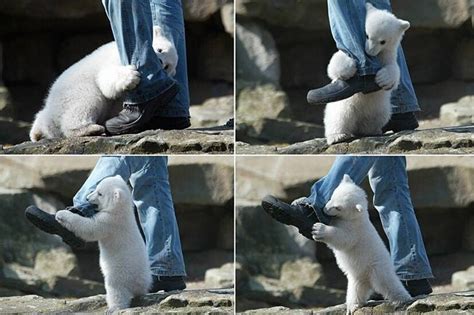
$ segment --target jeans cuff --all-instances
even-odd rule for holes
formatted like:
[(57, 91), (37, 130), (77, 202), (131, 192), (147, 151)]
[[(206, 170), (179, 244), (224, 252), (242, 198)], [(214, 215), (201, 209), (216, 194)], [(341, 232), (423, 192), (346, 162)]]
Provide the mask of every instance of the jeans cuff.
[(187, 275), (185, 271), (173, 270), (165, 270), (159, 267), (154, 267), (156, 268), (151, 268), (152, 275), (161, 276), (181, 276), (186, 277)]
[(138, 104), (150, 101), (162, 94), (170, 88), (175, 84), (178, 84), (174, 81), (170, 81), (172, 82), (165, 88), (154, 88), (150, 87), (145, 91), (141, 91), (140, 95), (137, 94), (137, 92), (132, 93), (128, 93), (124, 101), (124, 103), (134, 105), (134, 104)]
[(414, 274), (412, 273), (408, 273), (402, 272), (404, 273), (397, 273), (397, 276), (403, 281), (417, 280), (426, 279), (433, 279), (434, 277), (432, 273), (430, 272), (418, 273)]

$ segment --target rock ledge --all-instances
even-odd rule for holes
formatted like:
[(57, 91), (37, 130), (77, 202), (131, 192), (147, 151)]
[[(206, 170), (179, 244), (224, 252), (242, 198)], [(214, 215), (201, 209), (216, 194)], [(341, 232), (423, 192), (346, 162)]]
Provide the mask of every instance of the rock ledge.
[[(383, 314), (396, 314), (400, 315), (407, 314), (421, 314), (425, 313), (434, 314), (472, 314), (474, 311), (474, 291), (468, 291), (459, 293), (437, 294), (431, 295), (417, 300), (406, 305), (396, 307), (395, 305), (389, 303), (371, 302), (366, 306), (357, 310), (354, 315)], [(266, 309), (253, 310), (244, 312), (243, 314), (284, 314), (317, 315), (342, 315), (346, 314), (346, 306), (344, 304), (324, 309), (304, 309), (294, 310), (284, 307), (279, 306)]]
[(36, 143), (28, 142), (9, 147), (0, 147), (0, 154), (144, 154), (167, 153), (187, 153), (191, 154), (202, 153), (215, 153), (225, 154), (233, 153), (234, 147), (234, 132), (229, 129), (221, 127), (208, 128), (165, 131), (160, 130), (156, 131), (151, 130), (136, 134), (125, 135), (109, 137), (93, 137), (67, 138), (47, 140), (43, 140)]
[[(166, 312), (184, 314), (233, 314), (233, 307), (234, 303), (233, 290), (229, 289), (218, 289), (214, 290), (192, 290), (175, 293), (161, 293), (149, 294), (143, 297), (137, 298), (132, 302), (132, 307), (118, 312), (121, 314), (134, 314), (138, 313), (143, 314), (162, 313)], [(36, 295), (0, 298), (0, 313), (5, 314), (18, 313), (33, 313), (37, 314), (50, 313), (59, 313), (64, 314), (81, 312), (82, 313), (103, 313), (107, 309), (104, 295), (98, 295), (75, 300), (55, 299), (46, 299)]]
[(462, 127), (451, 127), (411, 131), (407, 131), (381, 136), (356, 139), (350, 142), (340, 143), (329, 146), (324, 138), (319, 138), (282, 147), (276, 145), (272, 146), (268, 145), (254, 146), (244, 143), (237, 143), (237, 152), (240, 154), (361, 154), (365, 153), (386, 154), (466, 154), (474, 152), (474, 125)]

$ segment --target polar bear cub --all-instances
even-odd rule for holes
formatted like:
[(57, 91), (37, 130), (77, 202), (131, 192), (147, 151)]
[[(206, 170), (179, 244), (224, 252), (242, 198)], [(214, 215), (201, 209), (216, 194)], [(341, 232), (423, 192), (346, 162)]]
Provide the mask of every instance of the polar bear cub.
[[(140, 83), (140, 75), (134, 65), (122, 66), (120, 60), (117, 46), (115, 42), (111, 42), (100, 47), (64, 71), (53, 84), (45, 101), (44, 107), (37, 113), (32, 127), (30, 131), (30, 138), (33, 143), (44, 138), (73, 137), (100, 135), (105, 133), (104, 122), (118, 113), (122, 105), (122, 98), (125, 92), (133, 89)], [(164, 68), (170, 76), (175, 76), (178, 59), (177, 52), (174, 45), (161, 34), (161, 29), (155, 26), (153, 30), (153, 49), (162, 62)]]
[[(365, 51), (368, 55), (377, 57), (383, 67), (376, 74), (375, 82), (383, 89), (376, 92), (366, 94), (358, 93), (349, 98), (340, 101), (327, 104), (324, 117), (325, 133), (328, 144), (338, 143), (359, 136), (370, 136), (382, 134), (382, 129), (388, 122), (391, 116), (391, 92), (398, 87), (400, 79), (400, 71), (397, 61), (397, 51), (404, 34), (410, 26), (409, 22), (398, 19), (390, 12), (383, 10), (379, 10), (368, 3), (366, 3), (367, 13), (365, 26), (366, 36)], [(332, 80), (347, 80), (353, 77), (357, 71), (356, 61), (343, 52), (338, 50), (332, 57), (327, 69), (328, 75)]]
[(94, 191), (86, 197), (89, 202), (98, 206), (99, 212), (90, 218), (84, 217), (67, 210), (61, 210), (56, 213), (56, 219), (59, 223), (79, 237), (87, 241), (98, 241), (100, 252), (100, 265), (104, 278), (106, 293), (106, 299), (109, 311), (113, 311), (128, 308), (133, 297), (147, 294), (151, 286), (152, 278), (147, 252), (135, 218), (132, 197), (131, 193), (125, 181), (119, 176), (104, 178)]
[(351, 314), (366, 303), (372, 291), (378, 292), (391, 302), (398, 303), (404, 303), (412, 299), (397, 276), (388, 251), (380, 237), (369, 219), (367, 197), (364, 191), (354, 183), (347, 173), (338, 187), (334, 191), (330, 200), (323, 209), (325, 213), (333, 217), (333, 222), (330, 226), (319, 223), (314, 224), (312, 232), (314, 240), (326, 243), (334, 252), (338, 266), (348, 278), (348, 283), (346, 301), (347, 313)]

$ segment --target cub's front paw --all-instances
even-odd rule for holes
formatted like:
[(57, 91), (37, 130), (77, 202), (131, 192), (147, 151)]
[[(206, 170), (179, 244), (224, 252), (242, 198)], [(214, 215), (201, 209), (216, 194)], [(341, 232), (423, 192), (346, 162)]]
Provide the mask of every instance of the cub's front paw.
[(57, 212), (55, 216), (56, 221), (57, 221), (63, 226), (68, 229), (70, 228), (71, 224), (71, 218), (73, 215), (74, 214), (67, 210), (61, 210)]
[(323, 241), (326, 235), (326, 226), (322, 223), (318, 222), (314, 224), (312, 230), (312, 236), (315, 241)]
[(347, 313), (347, 315), (351, 315), (355, 314), (355, 313), (361, 306), (357, 304), (352, 304), (354, 305), (347, 305), (346, 315)]
[(135, 88), (140, 82), (140, 73), (139, 73), (134, 65), (128, 65), (126, 66), (120, 67), (119, 73), (116, 78), (116, 82), (115, 85), (117, 92), (131, 90)]
[(342, 133), (338, 134), (335, 134), (327, 135), (327, 141), (328, 145), (331, 145), (337, 143), (343, 142), (350, 139), (354, 138), (354, 135), (350, 134)]
[(389, 69), (390, 68), (385, 67), (378, 71), (376, 75), (375, 81), (382, 89), (386, 90), (390, 90), (396, 87), (398, 84), (399, 79), (396, 73), (393, 72), (396, 72)]

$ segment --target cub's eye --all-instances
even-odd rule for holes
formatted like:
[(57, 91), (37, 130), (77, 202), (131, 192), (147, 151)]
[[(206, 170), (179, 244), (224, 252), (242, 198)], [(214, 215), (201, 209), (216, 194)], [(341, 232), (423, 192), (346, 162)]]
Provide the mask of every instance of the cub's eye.
[(387, 41), (383, 40), (381, 41), (380, 42), (381, 46), (382, 45), (386, 44), (386, 42)]
[(369, 39), (369, 37), (366, 33), (366, 39)]
[(98, 196), (102, 196), (102, 193), (98, 192)]
[(163, 50), (161, 48), (157, 50), (159, 51), (157, 52), (162, 53)]
[(341, 211), (340, 207), (335, 207), (333, 208), (337, 211)]

